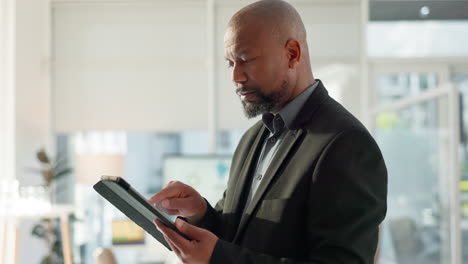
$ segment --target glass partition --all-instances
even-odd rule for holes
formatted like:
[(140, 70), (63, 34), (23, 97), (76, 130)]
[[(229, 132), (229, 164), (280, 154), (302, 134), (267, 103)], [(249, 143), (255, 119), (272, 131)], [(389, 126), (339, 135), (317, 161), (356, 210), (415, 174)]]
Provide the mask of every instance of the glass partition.
[(378, 88), (377, 93), (377, 100), (379, 104), (388, 103), (411, 96), (415, 96), (434, 88), (438, 87), (439, 83), (437, 72), (395, 72), (383, 74), (377, 76), (375, 86)]
[[(93, 252), (100, 247), (111, 248), (119, 263), (164, 263), (176, 260), (175, 255), (168, 251), (150, 236), (144, 232), (144, 240), (141, 239), (141, 230), (130, 222), (126, 221), (127, 217), (102, 198), (92, 189), (92, 185), (100, 179), (99, 170), (109, 167), (109, 163), (123, 163), (122, 166), (114, 166), (122, 169), (118, 176), (122, 176), (138, 191), (144, 196), (149, 198), (156, 193), (170, 180), (178, 180), (200, 188), (199, 192), (214, 205), (223, 193), (228, 176), (231, 157), (244, 131), (243, 129), (219, 131), (217, 135), (217, 152), (209, 153), (208, 135), (207, 131), (186, 131), (170, 133), (119, 131), (94, 131), (60, 134), (56, 136), (57, 153), (64, 153), (64, 158), (70, 161), (73, 172), (69, 177), (62, 179), (57, 190), (57, 202), (73, 204), (79, 209), (73, 224), (73, 263), (93, 263)], [(89, 165), (90, 156), (94, 164), (86, 170), (81, 167)], [(204, 178), (212, 185), (200, 185)], [(115, 229), (117, 226), (125, 227), (127, 231)], [(88, 163), (83, 162), (83, 156), (87, 158)], [(119, 160), (114, 157), (124, 157)], [(112, 157), (110, 161), (105, 157)]]
[(468, 70), (466, 71), (456, 72), (451, 76), (451, 80), (455, 85), (459, 93), (460, 132), (460, 143), (458, 151), (460, 166), (460, 175), (461, 179), (460, 186), (460, 198), (461, 206), (460, 210), (461, 214), (461, 221), (460, 225), (461, 229), (462, 247), (463, 263), (468, 264)]
[(450, 242), (449, 201), (447, 193), (448, 184), (444, 178), (449, 174), (449, 129), (448, 125), (447, 98), (443, 97), (412, 105), (404, 108), (391, 111), (382, 112), (377, 115), (375, 136), (382, 151), (387, 165), (389, 174), (388, 199), (388, 210), (387, 217), (383, 225), (385, 239), (382, 244), (381, 251), (381, 258), (394, 261), (399, 264), (441, 264), (450, 263)]

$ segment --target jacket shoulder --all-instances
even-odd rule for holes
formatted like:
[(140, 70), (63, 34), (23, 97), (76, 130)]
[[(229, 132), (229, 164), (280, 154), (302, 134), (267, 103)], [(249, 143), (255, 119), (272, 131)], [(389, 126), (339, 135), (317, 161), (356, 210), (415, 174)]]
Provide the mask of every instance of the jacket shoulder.
[(370, 134), (363, 124), (351, 113), (346, 109), (339, 103), (332, 98), (328, 97), (320, 106), (314, 114), (307, 119), (303, 124), (303, 128), (308, 132), (312, 133), (316, 133), (339, 134), (346, 131), (355, 130), (360, 131), (366, 134)]

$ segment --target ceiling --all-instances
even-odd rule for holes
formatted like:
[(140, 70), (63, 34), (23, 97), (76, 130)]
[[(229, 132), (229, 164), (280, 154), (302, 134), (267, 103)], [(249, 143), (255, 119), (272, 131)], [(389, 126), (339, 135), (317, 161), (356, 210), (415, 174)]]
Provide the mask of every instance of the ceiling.
[(468, 0), (391, 0), (370, 0), (369, 3), (370, 21), (383, 21), (406, 20), (468, 20)]

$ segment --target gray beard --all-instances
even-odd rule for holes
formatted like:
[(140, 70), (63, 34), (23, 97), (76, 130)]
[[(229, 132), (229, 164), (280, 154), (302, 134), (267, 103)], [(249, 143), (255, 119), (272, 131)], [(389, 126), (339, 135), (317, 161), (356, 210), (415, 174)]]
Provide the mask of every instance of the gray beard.
[(259, 92), (258, 90), (255, 92), (260, 102), (254, 103), (248, 103), (244, 101), (241, 101), (243, 106), (244, 113), (247, 118), (250, 119), (262, 114), (269, 113), (273, 111), (278, 109), (285, 95), (285, 91), (283, 88), (281, 91), (272, 93), (267, 95)]

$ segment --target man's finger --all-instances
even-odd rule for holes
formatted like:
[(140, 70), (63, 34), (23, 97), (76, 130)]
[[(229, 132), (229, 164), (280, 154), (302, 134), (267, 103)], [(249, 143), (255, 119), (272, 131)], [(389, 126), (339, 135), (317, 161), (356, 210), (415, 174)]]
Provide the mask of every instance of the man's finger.
[(163, 188), (163, 189), (167, 187), (176, 183), (178, 182), (176, 181), (169, 181)]
[(193, 240), (201, 240), (204, 235), (206, 234), (206, 230), (195, 226), (188, 223), (183, 220), (178, 218), (175, 223), (178, 230), (182, 233), (186, 235)]
[(178, 210), (164, 210), (167, 214), (172, 215), (180, 215), (180, 211)]
[(175, 186), (168, 186), (168, 187), (163, 189), (148, 200), (151, 203), (156, 203), (162, 200), (164, 200), (170, 198), (178, 197), (180, 194), (180, 193), (179, 189), (174, 187)]
[(170, 228), (166, 226), (159, 220), (155, 220), (155, 223), (158, 228), (180, 251), (181, 252), (186, 252), (186, 251), (190, 245), (190, 241), (189, 241), (180, 235)]
[(172, 210), (182, 209), (187, 206), (188, 203), (187, 202), (188, 198), (170, 198), (162, 201), (161, 204), (165, 209)]

